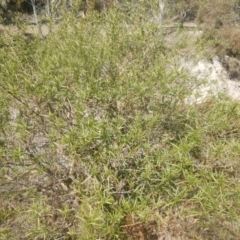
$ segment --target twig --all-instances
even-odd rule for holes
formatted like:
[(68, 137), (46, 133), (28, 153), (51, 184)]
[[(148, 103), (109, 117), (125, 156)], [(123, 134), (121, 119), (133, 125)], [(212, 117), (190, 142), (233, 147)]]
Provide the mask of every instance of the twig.
[(41, 27), (39, 24), (36, 10), (36, 4), (35, 0), (31, 0), (32, 8), (33, 8), (33, 12), (35, 20), (35, 22), (37, 26), (39, 34), (41, 39), (45, 39), (44, 38)]
[(44, 122), (44, 118), (43, 117), (39, 111), (35, 111), (35, 110), (28, 106), (28, 104), (23, 101), (19, 98), (6, 88), (2, 85), (0, 83), (0, 87), (11, 96), (27, 108), (35, 114), (40, 117), (43, 122)]
[(144, 224), (141, 222), (138, 222), (134, 223), (120, 226), (123, 228), (134, 226)]

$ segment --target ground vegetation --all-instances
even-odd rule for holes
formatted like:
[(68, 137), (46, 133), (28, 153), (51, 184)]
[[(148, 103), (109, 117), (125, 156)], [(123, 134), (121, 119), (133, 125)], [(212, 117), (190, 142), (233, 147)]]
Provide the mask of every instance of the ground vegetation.
[[(240, 239), (239, 217), (240, 213), (239, 185), (240, 173), (239, 159), (240, 153), (240, 104), (223, 93), (207, 98), (204, 102), (188, 104), (186, 100), (200, 83), (197, 78), (191, 76), (177, 65), (182, 60), (183, 52), (190, 47), (193, 58), (201, 57), (212, 48), (222, 54), (227, 50), (226, 45), (232, 46), (229, 51), (237, 56), (238, 48), (232, 37), (223, 41), (222, 34), (227, 34), (227, 23), (221, 19), (223, 26), (216, 27), (214, 20), (211, 29), (206, 28), (208, 17), (202, 9), (209, 1), (193, 1), (190, 9), (186, 1), (165, 2), (166, 14), (159, 22), (159, 2), (139, 1), (139, 3), (127, 1), (101, 11), (92, 10), (83, 17), (78, 17), (75, 12), (59, 12), (62, 17), (51, 33), (43, 38), (24, 34), (26, 25), (18, 25), (19, 32), (3, 31), (0, 38), (0, 239), (107, 239), (150, 240), (167, 238), (172, 239)], [(184, 13), (192, 20), (195, 15), (200, 23), (199, 30), (205, 33), (189, 42), (184, 35), (186, 28), (175, 24), (174, 16)], [(168, 41), (169, 29), (176, 33), (177, 42), (170, 45)], [(166, 4), (179, 4), (175, 11)], [(171, 27), (165, 25), (171, 18)]]

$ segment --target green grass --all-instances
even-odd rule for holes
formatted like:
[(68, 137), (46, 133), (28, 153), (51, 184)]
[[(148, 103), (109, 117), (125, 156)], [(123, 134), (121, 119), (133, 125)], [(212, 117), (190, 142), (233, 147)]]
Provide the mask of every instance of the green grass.
[[(239, 189), (239, 149), (240, 105), (225, 98), (210, 99), (204, 103), (196, 105), (187, 105), (183, 103), (197, 82), (176, 68), (169, 69), (170, 63), (176, 61), (178, 49), (168, 49), (160, 29), (148, 17), (137, 12), (128, 15), (120, 11), (111, 10), (108, 14), (91, 14), (80, 21), (70, 17), (64, 19), (55, 32), (43, 41), (36, 39), (30, 40), (22, 36), (1, 36), (6, 45), (0, 49), (0, 109), (0, 154), (1, 158), (0, 235), (1, 239), (78, 239), (127, 239), (126, 233), (130, 237), (129, 231), (141, 231), (153, 239), (164, 234), (177, 235), (185, 239), (209, 239), (213, 236), (218, 239), (240, 238), (239, 219), (240, 212)], [(135, 229), (134, 221), (141, 223), (140, 230)], [(174, 229), (166, 230), (166, 225), (177, 227)], [(133, 219), (129, 222), (125, 219), (131, 215)], [(152, 232), (162, 226), (156, 233)]]

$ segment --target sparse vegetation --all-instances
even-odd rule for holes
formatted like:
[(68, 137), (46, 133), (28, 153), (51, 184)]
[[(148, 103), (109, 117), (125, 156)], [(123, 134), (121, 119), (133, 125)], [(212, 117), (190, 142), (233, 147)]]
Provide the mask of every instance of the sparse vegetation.
[[(1, 35), (0, 62), (0, 160), (0, 239), (151, 239), (158, 239), (169, 236), (181, 239), (240, 239), (239, 217), (240, 213), (239, 185), (240, 171), (239, 161), (240, 151), (240, 105), (224, 95), (212, 98), (200, 104), (186, 104), (185, 100), (199, 82), (175, 65), (181, 59), (180, 50), (187, 45), (186, 39), (169, 49), (165, 39), (165, 29), (156, 22), (153, 15), (158, 11), (158, 2), (143, 2), (141, 6), (133, 6), (129, 3), (100, 14), (95, 10), (80, 20), (70, 14), (66, 15), (52, 34), (43, 40), (6, 32)], [(209, 46), (208, 38), (194, 42), (195, 51)]]

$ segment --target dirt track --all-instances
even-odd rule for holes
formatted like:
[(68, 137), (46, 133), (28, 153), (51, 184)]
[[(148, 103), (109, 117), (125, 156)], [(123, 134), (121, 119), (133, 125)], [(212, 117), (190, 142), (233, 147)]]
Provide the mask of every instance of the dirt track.
[[(31, 25), (29, 24), (23, 27), (25, 28), (21, 29), (17, 26), (12, 24), (8, 25), (6, 25), (0, 24), (0, 34), (7, 32), (11, 34), (17, 34), (22, 33), (34, 35), (39, 35), (38, 29), (36, 25), (31, 24)], [(50, 32), (50, 29), (48, 25), (42, 23), (41, 28), (43, 36), (47, 36)]]

